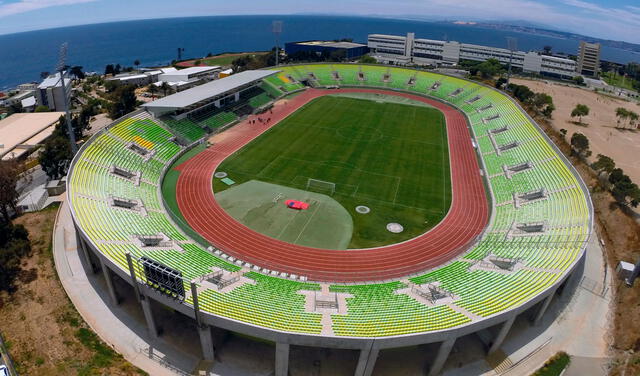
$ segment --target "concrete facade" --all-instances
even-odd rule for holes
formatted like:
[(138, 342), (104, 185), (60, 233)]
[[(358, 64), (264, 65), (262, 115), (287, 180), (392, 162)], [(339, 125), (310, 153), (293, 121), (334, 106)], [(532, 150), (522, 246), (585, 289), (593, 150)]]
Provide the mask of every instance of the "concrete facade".
[(509, 49), (461, 43), (454, 41), (447, 41), (424, 39), (416, 39), (414, 33), (408, 33), (407, 36), (400, 36), (377, 34), (371, 34), (368, 38), (368, 43), (371, 53), (378, 61), (390, 63), (445, 66), (458, 64), (461, 60), (484, 61), (493, 58), (505, 65), (511, 63), (513, 67), (521, 69), (525, 72), (558, 76), (571, 78), (576, 75), (576, 62), (570, 59), (553, 56), (544, 55), (534, 52), (513, 51), (513, 55)]
[[(497, 349), (507, 336), (516, 317), (537, 304), (539, 308), (533, 322), (539, 321), (543, 316), (558, 288), (575, 273), (576, 266), (581, 264), (585, 256), (584, 247), (580, 256), (562, 277), (546, 290), (528, 301), (508, 311), (451, 329), (408, 335), (373, 338), (322, 336), (285, 332), (257, 326), (200, 311), (196, 314), (193, 306), (148, 288), (132, 276), (132, 268), (125, 270), (115, 264), (106, 256), (93, 247), (84, 230), (75, 224), (77, 234), (87, 273), (95, 271), (91, 258), (99, 260), (102, 267), (119, 276), (133, 286), (139, 299), (149, 331), (152, 336), (157, 336), (159, 332), (153, 316), (152, 301), (172, 309), (194, 319), (198, 316), (201, 325), (199, 333), (204, 359), (215, 357), (211, 327), (221, 328), (230, 331), (267, 340), (276, 343), (276, 375), (287, 375), (290, 345), (359, 350), (360, 353), (354, 375), (370, 375), (373, 371), (380, 350), (434, 343), (439, 343), (439, 350), (429, 369), (429, 375), (439, 374), (458, 338), (498, 325), (502, 326), (489, 351)], [(577, 177), (584, 192), (588, 194), (586, 186), (575, 170), (569, 168)], [(564, 162), (571, 166), (553, 143), (551, 143)], [(75, 223), (75, 213), (71, 207), (73, 219)]]

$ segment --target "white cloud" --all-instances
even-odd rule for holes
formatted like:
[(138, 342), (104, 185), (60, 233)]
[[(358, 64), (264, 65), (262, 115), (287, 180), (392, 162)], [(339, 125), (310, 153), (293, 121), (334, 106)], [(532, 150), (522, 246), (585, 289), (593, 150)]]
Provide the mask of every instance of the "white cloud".
[(69, 5), (92, 2), (97, 0), (21, 0), (19, 1), (9, 3), (5, 1), (0, 2), (0, 17), (3, 17), (31, 11), (56, 6)]

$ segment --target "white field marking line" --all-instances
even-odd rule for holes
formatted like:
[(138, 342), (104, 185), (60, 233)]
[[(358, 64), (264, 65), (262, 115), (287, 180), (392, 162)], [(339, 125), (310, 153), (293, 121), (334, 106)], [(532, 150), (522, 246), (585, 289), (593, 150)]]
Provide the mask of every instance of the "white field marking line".
[(319, 209), (322, 204), (322, 203), (318, 201), (318, 205), (316, 209), (309, 218), (304, 225), (296, 239), (295, 239), (293, 243), (296, 245), (300, 237), (304, 232), (311, 221), (312, 219), (319, 210)]
[(396, 177), (397, 181), (396, 188), (394, 196), (393, 203), (395, 206), (396, 202), (397, 196), (401, 182), (402, 178), (398, 177)]
[[(446, 130), (446, 124), (444, 124), (445, 129), (442, 129), (442, 136), (443, 140), (442, 153), (442, 186), (443, 192), (442, 197), (443, 201), (442, 212), (445, 213), (446, 211), (446, 202), (445, 198), (446, 192), (446, 187), (445, 180), (446, 182), (445, 170), (445, 166), (444, 162), (445, 160), (444, 145), (446, 144), (448, 150), (448, 138), (445, 138), (444, 135), (447, 131)], [(449, 149), (447, 153), (450, 153)], [(451, 165), (450, 167), (449, 171), (450, 169), (451, 171)]]
[(290, 225), (294, 220), (299, 213), (297, 210), (292, 216), (288, 223), (284, 226), (280, 233), (278, 234), (277, 239), (280, 239), (283, 234)]
[(262, 174), (264, 170), (265, 170), (279, 159), (282, 157), (280, 156), (276, 156), (276, 158), (275, 158), (261, 169), (257, 174), (255, 174), (256, 177), (260, 177), (264, 176)]

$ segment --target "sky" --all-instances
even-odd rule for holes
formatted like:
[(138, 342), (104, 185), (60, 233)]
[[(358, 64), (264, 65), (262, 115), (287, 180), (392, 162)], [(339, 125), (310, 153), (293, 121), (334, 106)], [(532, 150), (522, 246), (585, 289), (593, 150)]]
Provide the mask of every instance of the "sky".
[(137, 19), (215, 15), (235, 15), (321, 13), (326, 14), (397, 17), (423, 17), (431, 19), (466, 20), (521, 20), (594, 37), (640, 43), (640, 1), (634, 0), (418, 0), (259, 0), (221, 1), (217, 0), (0, 0), (0, 34), (64, 26)]

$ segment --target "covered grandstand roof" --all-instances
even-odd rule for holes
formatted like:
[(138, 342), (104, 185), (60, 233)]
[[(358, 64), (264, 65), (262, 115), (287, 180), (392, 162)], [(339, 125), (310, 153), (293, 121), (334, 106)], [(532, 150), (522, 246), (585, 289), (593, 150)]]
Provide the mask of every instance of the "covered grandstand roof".
[(30, 148), (41, 142), (52, 134), (55, 125), (64, 112), (45, 112), (41, 113), (20, 113), (12, 115), (0, 121), (0, 157), (6, 159), (20, 156)]
[(255, 81), (265, 78), (278, 72), (275, 70), (252, 70), (239, 73), (192, 88), (143, 105), (142, 107), (162, 109), (181, 109), (205, 100), (209, 98), (230, 92), (237, 88)]

